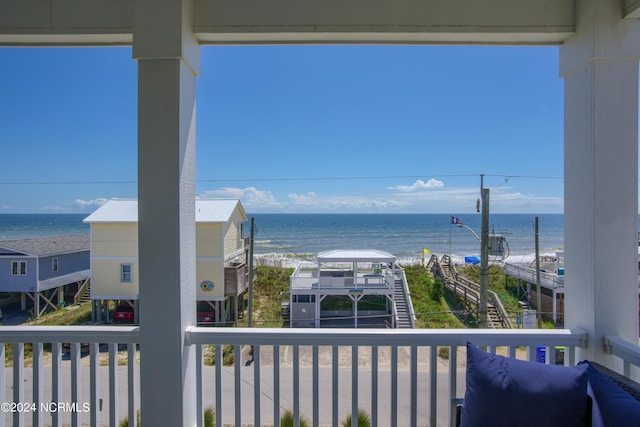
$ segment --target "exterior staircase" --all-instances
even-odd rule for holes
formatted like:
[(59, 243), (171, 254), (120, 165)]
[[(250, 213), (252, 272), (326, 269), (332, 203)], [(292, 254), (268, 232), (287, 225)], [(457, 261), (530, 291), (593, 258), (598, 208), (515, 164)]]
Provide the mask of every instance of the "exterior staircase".
[(412, 324), (408, 307), (407, 300), (407, 296), (404, 289), (403, 282), (403, 278), (396, 278), (394, 284), (394, 301), (396, 306), (397, 316), (397, 321), (396, 328), (412, 328)]
[(87, 279), (81, 286), (79, 291), (78, 292), (74, 297), (74, 303), (76, 304), (80, 304), (91, 301), (90, 297), (91, 295), (91, 284), (90, 279)]
[(488, 304), (487, 311), (487, 315), (488, 321), (492, 328), (497, 329), (503, 329), (508, 328), (502, 320), (497, 310), (493, 304)]

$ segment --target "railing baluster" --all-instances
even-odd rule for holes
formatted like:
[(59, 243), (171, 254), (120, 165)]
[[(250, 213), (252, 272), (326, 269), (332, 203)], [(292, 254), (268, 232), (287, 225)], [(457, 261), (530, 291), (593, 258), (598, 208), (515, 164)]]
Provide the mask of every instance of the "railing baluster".
[[(55, 342), (51, 344), (52, 362), (52, 402), (61, 402), (61, 369), (62, 347), (61, 342)], [(59, 411), (54, 411), (52, 414), (52, 427), (62, 427), (62, 418)]]
[[(108, 369), (109, 373), (109, 413), (110, 425), (117, 425), (118, 421), (118, 390), (119, 386), (117, 366), (117, 344), (113, 343), (108, 343), (109, 359), (109, 365)], [(133, 419), (129, 418), (128, 421), (132, 426), (135, 425), (135, 416)]]
[(372, 346), (371, 349), (372, 358), (371, 363), (371, 423), (372, 427), (377, 427), (378, 423), (378, 346)]
[(195, 345), (195, 356), (196, 360), (195, 364), (196, 370), (196, 402), (197, 424), (198, 427), (204, 427), (204, 418), (203, 395), (203, 378), (202, 380), (203, 371), (202, 345)]
[[(14, 390), (13, 395), (13, 403), (24, 402), (24, 343), (13, 343), (13, 386)], [(23, 412), (17, 410), (13, 415), (13, 427), (24, 427), (24, 419)]]
[[(565, 347), (565, 365), (574, 366), (575, 364), (576, 352), (576, 348), (573, 346), (568, 346), (570, 347)], [(568, 353), (567, 355), (567, 351), (568, 349)]]
[(300, 386), (299, 382), (300, 378), (299, 367), (299, 346), (294, 344), (293, 349), (293, 408), (294, 426), (299, 426), (300, 422)]
[(98, 368), (99, 369), (99, 343), (90, 343), (90, 400), (89, 404), (92, 409), (90, 416), (92, 426), (100, 426), (100, 411), (96, 409), (99, 407), (99, 391), (100, 385)]
[(137, 386), (138, 382), (136, 376), (136, 343), (129, 343), (127, 346), (127, 356), (128, 364), (127, 368), (128, 388), (128, 420), (137, 420), (137, 405), (136, 401), (137, 391)]
[(397, 367), (398, 359), (398, 346), (391, 346), (391, 409), (391, 414), (390, 425), (396, 427), (398, 419), (398, 414), (397, 410), (398, 406), (397, 402), (398, 390), (398, 371)]
[(527, 346), (527, 356), (526, 356), (528, 361), (535, 361), (535, 346)]
[(273, 421), (274, 427), (280, 427), (280, 351), (278, 345), (273, 345), (273, 364), (274, 362), (273, 371), (273, 405), (274, 419)]
[[(71, 402), (78, 402), (80, 397), (81, 375), (80, 367), (81, 355), (80, 342), (74, 342), (70, 344), (71, 372)], [(80, 427), (80, 414), (77, 410), (71, 413), (71, 421), (72, 427)]]
[(454, 402), (457, 398), (457, 347), (452, 345), (449, 349), (449, 403), (451, 406), (451, 411), (449, 411), (449, 426), (454, 426), (455, 422), (455, 407)]
[(215, 391), (216, 399), (216, 426), (222, 426), (223, 424), (223, 379), (222, 380), (223, 357), (222, 344), (215, 344), (215, 375), (216, 379), (215, 384), (216, 393)]
[(437, 346), (433, 345), (429, 348), (430, 352), (430, 360), (429, 364), (430, 376), (430, 392), (429, 390), (430, 398), (430, 426), (436, 426), (437, 414), (437, 357)]
[(545, 346), (544, 349), (545, 347), (544, 353), (545, 361), (544, 363), (548, 365), (554, 365), (555, 363), (555, 347), (553, 346)]
[(43, 355), (43, 343), (33, 343), (32, 346), (33, 371), (32, 369), (33, 387), (32, 391), (33, 397), (33, 403), (36, 409), (33, 413), (33, 425), (37, 427), (43, 427), (43, 414), (40, 410), (40, 406), (43, 399), (43, 379), (42, 375)]
[(332, 348), (332, 426), (338, 426), (339, 398), (339, 383), (338, 385), (339, 377), (338, 371), (339, 365), (339, 347), (334, 345)]
[(234, 374), (235, 380), (234, 384), (235, 398), (235, 427), (242, 427), (242, 409), (241, 386), (241, 345), (234, 345)]
[[(417, 427), (417, 389), (418, 379), (417, 377), (418, 373), (417, 364), (418, 360), (417, 353), (417, 346), (411, 346), (410, 349), (410, 425), (413, 427)], [(430, 367), (431, 370), (434, 367)]]
[(256, 344), (253, 348), (252, 354), (254, 371), (254, 426), (261, 426), (261, 390), (260, 383), (261, 371), (260, 366), (261, 362), (260, 355), (260, 346)]
[(352, 425), (358, 425), (358, 346), (353, 344), (352, 349), (352, 359), (351, 363), (352, 371), (352, 403), (351, 407), (352, 417)]
[(312, 370), (313, 402), (313, 425), (315, 426), (319, 425), (319, 351), (318, 346), (312, 346)]
[[(2, 342), (0, 345), (0, 367), (3, 367), (0, 370), (0, 403), (7, 402), (5, 390), (6, 390), (6, 368), (5, 370), (6, 363), (5, 359), (6, 359), (5, 353), (6, 343)], [(5, 427), (5, 413), (0, 413), (0, 427)]]

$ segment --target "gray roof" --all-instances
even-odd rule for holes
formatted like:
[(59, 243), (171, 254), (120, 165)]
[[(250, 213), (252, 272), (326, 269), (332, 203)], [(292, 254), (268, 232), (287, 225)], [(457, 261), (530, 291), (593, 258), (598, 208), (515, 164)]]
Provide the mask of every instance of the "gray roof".
[(75, 235), (65, 235), (49, 237), (17, 240), (10, 240), (0, 241), (0, 248), (4, 248), (16, 252), (32, 256), (49, 256), (59, 254), (87, 251), (90, 249), (90, 243), (89, 234), (79, 234)]

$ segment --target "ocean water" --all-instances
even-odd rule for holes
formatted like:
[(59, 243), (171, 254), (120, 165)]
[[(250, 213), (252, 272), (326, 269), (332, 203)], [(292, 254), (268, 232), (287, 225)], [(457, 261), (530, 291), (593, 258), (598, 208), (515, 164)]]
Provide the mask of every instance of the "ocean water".
[(0, 240), (8, 240), (23, 239), (64, 235), (89, 233), (89, 225), (82, 222), (89, 214), (0, 214)]
[[(466, 256), (478, 256), (480, 252), (480, 242), (470, 230), (451, 224), (451, 215), (441, 214), (255, 214), (255, 234), (254, 249), (257, 256), (279, 256), (311, 260), (318, 252), (334, 249), (377, 249), (389, 252), (402, 260), (422, 258), (423, 248), (439, 255), (450, 253), (455, 260)], [(89, 233), (89, 226), (81, 221), (89, 214), (0, 214), (0, 240), (42, 237), (67, 234)], [(515, 214), (492, 214), (490, 218), (490, 232), (502, 235), (506, 238), (511, 256), (532, 256), (535, 252), (535, 215)], [(541, 254), (551, 254), (564, 248), (563, 214), (539, 214), (539, 242)], [(479, 236), (481, 218), (479, 214), (455, 215)], [(249, 234), (249, 222), (244, 230)]]
[[(456, 260), (467, 256), (480, 256), (480, 242), (469, 229), (451, 224), (451, 215), (443, 214), (255, 214), (255, 254), (290, 254), (296, 258), (309, 259), (321, 251), (335, 249), (377, 249), (389, 252), (402, 260), (422, 258), (423, 248), (438, 255), (451, 254)], [(490, 216), (490, 232), (505, 236), (511, 256), (533, 256), (535, 252), (535, 215), (515, 214), (495, 214)], [(539, 245), (541, 254), (553, 254), (564, 247), (564, 216), (560, 214), (539, 214)], [(481, 234), (481, 214), (455, 215), (477, 234)]]

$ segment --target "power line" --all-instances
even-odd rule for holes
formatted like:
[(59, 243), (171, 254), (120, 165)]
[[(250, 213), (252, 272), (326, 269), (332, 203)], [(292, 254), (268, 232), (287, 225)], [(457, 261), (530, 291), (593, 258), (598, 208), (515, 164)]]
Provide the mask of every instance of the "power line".
[[(323, 181), (346, 180), (362, 180), (385, 179), (411, 179), (426, 178), (425, 174), (420, 175), (391, 175), (369, 176), (340, 176), (318, 177), (290, 177), (268, 178), (236, 178), (214, 179), (206, 179), (196, 180), (196, 183), (213, 183), (236, 182), (267, 182), (290, 181)], [(125, 185), (137, 184), (137, 181), (122, 181), (106, 180), (84, 181), (76, 180), (74, 181), (0, 181), (0, 185), (112, 185), (116, 184)], [(489, 174), (484, 175), (488, 177), (495, 177), (504, 178), (505, 182), (511, 179), (542, 179), (561, 180), (565, 178), (554, 176), (540, 176)], [(464, 177), (476, 177), (480, 174), (435, 174), (428, 176), (439, 178)]]

